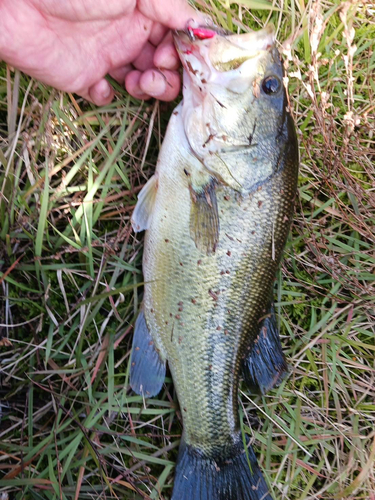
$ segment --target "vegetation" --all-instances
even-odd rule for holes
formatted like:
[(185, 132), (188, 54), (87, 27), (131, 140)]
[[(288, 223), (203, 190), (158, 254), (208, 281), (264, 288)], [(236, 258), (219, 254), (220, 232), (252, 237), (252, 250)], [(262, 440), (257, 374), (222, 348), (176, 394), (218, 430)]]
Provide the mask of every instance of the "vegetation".
[[(131, 232), (130, 217), (140, 188), (152, 173), (173, 104), (135, 101), (117, 86), (116, 102), (99, 110), (79, 97), (49, 89), (1, 63), (0, 68), (0, 488), (1, 499), (169, 499), (173, 482), (173, 473), (182, 426), (178, 406), (170, 378), (157, 398), (145, 401), (129, 390), (128, 377), (132, 327), (142, 296), (142, 237)], [(210, 1), (197, 0), (198, 7), (209, 12), (218, 24), (239, 32), (274, 22), (286, 64), (291, 106), (299, 132), (301, 160), (299, 192), (293, 226), (276, 286), (277, 307), (283, 344), (290, 364), (290, 377), (264, 398), (251, 396), (244, 387), (241, 398), (244, 431), (253, 437), (255, 450), (276, 500), (347, 499), (375, 499), (375, 170), (374, 108), (375, 98), (375, 10), (371, 2), (328, 0), (273, 0)]]

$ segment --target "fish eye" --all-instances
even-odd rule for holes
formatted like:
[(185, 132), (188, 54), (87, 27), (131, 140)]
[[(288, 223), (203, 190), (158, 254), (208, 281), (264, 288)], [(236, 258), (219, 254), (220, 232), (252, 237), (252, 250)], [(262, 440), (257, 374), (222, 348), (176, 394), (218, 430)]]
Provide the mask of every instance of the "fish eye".
[(277, 76), (272, 75), (265, 78), (264, 78), (261, 84), (262, 89), (267, 95), (271, 95), (276, 93), (280, 90), (281, 86), (281, 82)]

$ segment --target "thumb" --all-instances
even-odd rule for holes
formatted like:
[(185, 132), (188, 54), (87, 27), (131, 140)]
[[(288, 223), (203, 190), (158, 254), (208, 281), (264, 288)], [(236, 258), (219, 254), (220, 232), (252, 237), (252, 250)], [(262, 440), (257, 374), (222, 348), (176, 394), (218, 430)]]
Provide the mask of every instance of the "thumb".
[(194, 9), (188, 4), (186, 0), (138, 0), (138, 9), (144, 16), (154, 21), (164, 25), (171, 29), (184, 29), (188, 21), (192, 20), (196, 21), (200, 24), (204, 22), (205, 18), (203, 14)]

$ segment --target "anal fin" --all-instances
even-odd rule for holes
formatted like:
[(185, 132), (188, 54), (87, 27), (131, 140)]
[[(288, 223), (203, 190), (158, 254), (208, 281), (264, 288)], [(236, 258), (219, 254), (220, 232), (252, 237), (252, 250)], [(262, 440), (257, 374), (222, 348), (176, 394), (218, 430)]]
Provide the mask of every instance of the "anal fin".
[(190, 187), (191, 197), (192, 201), (190, 217), (190, 236), (194, 241), (197, 248), (202, 252), (209, 255), (215, 252), (219, 238), (219, 219), (216, 194), (216, 185), (217, 183), (215, 179), (211, 179), (211, 181), (198, 191)]
[(155, 200), (158, 184), (157, 177), (157, 173), (151, 177), (143, 187), (138, 196), (138, 200), (132, 215), (131, 221), (132, 223), (133, 229), (136, 233), (148, 229), (150, 224), (151, 217)]
[(148, 397), (156, 396), (161, 390), (165, 377), (166, 369), (166, 363), (161, 358), (156, 349), (148, 328), (143, 311), (141, 311), (136, 321), (133, 339), (130, 374), (130, 385), (135, 393)]
[(259, 334), (254, 343), (247, 358), (245, 358), (243, 369), (243, 375), (246, 383), (252, 392), (264, 394), (273, 388), (279, 385), (288, 372), (288, 366), (283, 352), (278, 330), (277, 325), (274, 307), (270, 306), (269, 312), (265, 318), (261, 321)]

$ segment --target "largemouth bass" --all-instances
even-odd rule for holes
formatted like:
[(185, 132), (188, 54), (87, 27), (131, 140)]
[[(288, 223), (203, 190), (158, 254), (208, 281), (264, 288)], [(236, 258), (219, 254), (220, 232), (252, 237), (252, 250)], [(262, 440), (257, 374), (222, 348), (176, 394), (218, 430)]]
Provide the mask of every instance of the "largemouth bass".
[(146, 230), (143, 263), (145, 285), (143, 305), (135, 326), (130, 379), (134, 391), (147, 397), (156, 395), (162, 386), (168, 361), (183, 416), (183, 436), (176, 470), (172, 500), (268, 500), (272, 499), (250, 444), (245, 445), (240, 431), (238, 404), (238, 391), (241, 369), (252, 385), (264, 392), (279, 380), (286, 368), (270, 306), (273, 282), (289, 229), (296, 189), (298, 168), (298, 146), (293, 122), (288, 110), (282, 63), (275, 45), (273, 27), (242, 35), (233, 35), (215, 27), (190, 27), (175, 34), (175, 41), (184, 69), (183, 100), (172, 114), (158, 160), (155, 174), (141, 191), (133, 216), (133, 226), (136, 231)]

